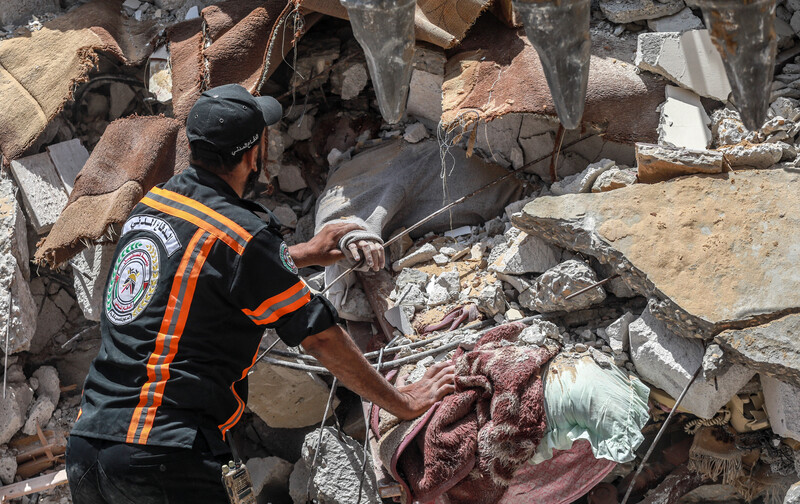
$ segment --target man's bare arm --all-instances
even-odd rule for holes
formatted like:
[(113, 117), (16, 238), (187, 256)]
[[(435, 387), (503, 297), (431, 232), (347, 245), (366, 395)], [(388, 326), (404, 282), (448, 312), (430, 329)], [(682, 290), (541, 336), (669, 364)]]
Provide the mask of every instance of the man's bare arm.
[(307, 242), (302, 243), (289, 247), (289, 252), (293, 260), (298, 268), (314, 265), (321, 266), (328, 266), (344, 258), (344, 254), (338, 248), (339, 240), (348, 233), (355, 230), (362, 229), (360, 226), (350, 223), (333, 223), (325, 226), (320, 232)]
[(406, 420), (416, 418), (444, 396), (454, 391), (454, 367), (448, 363), (442, 363), (432, 366), (425, 374), (421, 380), (411, 385), (397, 388), (393, 386), (375, 370), (363, 356), (347, 333), (340, 326), (336, 325), (326, 330), (303, 339), (302, 345), (307, 352), (313, 356), (339, 379), (343, 385), (398, 417)]

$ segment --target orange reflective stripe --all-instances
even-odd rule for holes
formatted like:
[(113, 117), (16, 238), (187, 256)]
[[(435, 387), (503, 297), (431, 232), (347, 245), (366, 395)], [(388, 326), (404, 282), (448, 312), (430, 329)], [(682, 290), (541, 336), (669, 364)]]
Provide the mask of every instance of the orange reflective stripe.
[(250, 370), (256, 364), (258, 353), (258, 348), (257, 348), (250, 366), (247, 367), (243, 372), (239, 380), (238, 380), (231, 385), (231, 390), (238, 403), (238, 407), (232, 416), (224, 423), (218, 426), (222, 433), (223, 439), (225, 441), (226, 432), (232, 428), (239, 420), (244, 410), (245, 403), (238, 395), (235, 390), (235, 384), (237, 383), (246, 377)]
[(192, 302), (198, 278), (210, 250), (218, 237), (201, 228), (192, 237), (176, 273), (170, 293), (169, 300), (156, 341), (154, 350), (150, 355), (146, 366), (148, 379), (141, 389), (139, 402), (133, 413), (126, 438), (126, 442), (133, 443), (146, 444), (158, 407), (162, 404), (164, 389), (170, 377), (169, 367), (176, 354)]
[(244, 246), (236, 241), (233, 237), (201, 218), (184, 211), (156, 201), (146, 196), (140, 202), (144, 204), (167, 214), (175, 216), (183, 219), (194, 224), (200, 228), (214, 235), (225, 243), (240, 255), (244, 252)]
[(305, 287), (305, 283), (301, 280), (288, 289), (276, 295), (271, 297), (266, 300), (254, 310), (243, 309), (242, 311), (247, 315), (251, 317), (258, 317), (262, 315), (271, 307), (291, 297), (300, 291)]
[(254, 320), (255, 325), (264, 325), (272, 323), (278, 320), (285, 315), (293, 312), (310, 302), (311, 296), (310, 292), (306, 292), (304, 295), (292, 303), (272, 312), (270, 316), (264, 319)]

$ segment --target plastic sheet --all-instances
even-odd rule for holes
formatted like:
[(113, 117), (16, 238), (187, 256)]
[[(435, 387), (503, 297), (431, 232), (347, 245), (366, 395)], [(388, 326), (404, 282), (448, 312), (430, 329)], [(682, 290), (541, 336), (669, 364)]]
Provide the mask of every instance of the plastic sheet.
[(415, 0), (341, 0), (342, 5), (347, 9), (355, 37), (364, 51), (383, 119), (389, 123), (398, 123), (405, 112), (413, 61), (415, 40), (414, 27)]
[(702, 9), (712, 40), (721, 54), (732, 89), (736, 105), (746, 127), (751, 130), (757, 130), (763, 125), (770, 102), (770, 93), (774, 70), (777, 42), (774, 26), (776, 11), (776, 0), (701, 0), (697, 2)]
[(513, 5), (522, 20), (528, 39), (538, 52), (559, 119), (566, 129), (575, 129), (580, 125), (585, 103), (588, 80), (591, 44), (589, 30), (591, 0), (513, 0)]

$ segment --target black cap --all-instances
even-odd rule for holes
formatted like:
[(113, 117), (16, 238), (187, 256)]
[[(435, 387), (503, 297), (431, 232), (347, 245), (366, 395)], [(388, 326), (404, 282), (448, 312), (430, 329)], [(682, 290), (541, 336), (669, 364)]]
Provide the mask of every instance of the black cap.
[(277, 123), (282, 116), (282, 108), (278, 101), (269, 96), (261, 97), (253, 97), (245, 88), (238, 84), (228, 84), (204, 91), (191, 109), (186, 124), (186, 131), (189, 142), (202, 148), (227, 157), (231, 157), (256, 145), (265, 127)]

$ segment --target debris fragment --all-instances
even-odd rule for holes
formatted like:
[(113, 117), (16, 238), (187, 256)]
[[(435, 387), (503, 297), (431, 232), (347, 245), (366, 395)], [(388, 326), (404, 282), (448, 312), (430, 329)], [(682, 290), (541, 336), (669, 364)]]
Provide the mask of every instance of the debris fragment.
[(573, 299), (568, 301), (564, 299), (568, 295), (581, 289), (597, 283), (597, 277), (594, 271), (583, 262), (575, 260), (568, 260), (548, 270), (533, 283), (528, 291), (520, 295), (519, 302), (523, 306), (541, 313), (545, 313), (565, 310), (570, 311), (585, 308), (601, 302), (605, 299), (606, 295), (602, 287), (599, 287)]
[(721, 173), (724, 168), (722, 152), (705, 150), (693, 150), (682, 148), (644, 144), (636, 144), (636, 152), (638, 168), (638, 180), (643, 183), (651, 184), (668, 180), (682, 175), (695, 174), (712, 174)]

